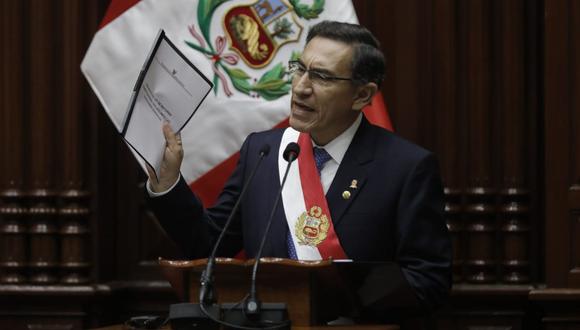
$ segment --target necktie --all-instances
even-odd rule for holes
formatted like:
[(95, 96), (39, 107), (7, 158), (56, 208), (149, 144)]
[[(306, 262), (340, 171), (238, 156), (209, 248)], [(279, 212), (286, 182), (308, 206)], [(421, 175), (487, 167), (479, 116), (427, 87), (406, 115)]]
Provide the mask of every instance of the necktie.
[[(324, 148), (314, 147), (313, 150), (315, 163), (319, 176), (320, 176), (322, 168), (323, 168), (326, 162), (332, 158)], [(287, 240), (288, 255), (292, 259), (298, 259), (297, 255), (290, 231), (288, 231)]]
[(315, 162), (317, 168), (319, 176), (321, 172), (321, 171), (324, 166), (326, 162), (332, 158), (325, 149), (317, 147), (313, 148)]

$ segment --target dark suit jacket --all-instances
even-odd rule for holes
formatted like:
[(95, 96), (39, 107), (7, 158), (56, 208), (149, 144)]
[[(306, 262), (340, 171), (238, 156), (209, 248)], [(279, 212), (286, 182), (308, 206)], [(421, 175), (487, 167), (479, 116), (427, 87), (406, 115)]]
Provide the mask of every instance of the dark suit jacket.
[[(360, 261), (392, 261), (398, 264), (423, 307), (430, 309), (440, 304), (450, 289), (451, 245), (443, 215), (443, 192), (436, 159), (431, 153), (385, 130), (370, 124), (364, 118), (348, 149), (326, 196), (335, 230), (348, 257)], [(225, 186), (215, 206), (205, 210), (183, 180), (170, 192), (162, 197), (150, 198), (149, 203), (165, 230), (189, 258), (208, 257), (213, 242), (230, 213), (243, 185), (257, 161), (260, 149), (266, 144), (271, 145), (271, 151), (263, 161), (241, 204), (230, 231), (238, 234), (227, 235), (219, 254), (223, 256), (232, 256), (243, 247), (248, 257), (253, 257), (257, 250), (280, 185), (277, 160), (283, 130), (273, 130), (249, 135), (241, 149), (237, 167)], [(286, 242), (288, 226), (280, 203), (276, 211), (273, 225), (264, 252), (263, 256), (288, 257)], [(352, 193), (350, 199), (344, 200), (341, 195), (346, 189)], [(358, 181), (358, 189), (348, 189), (353, 179)]]

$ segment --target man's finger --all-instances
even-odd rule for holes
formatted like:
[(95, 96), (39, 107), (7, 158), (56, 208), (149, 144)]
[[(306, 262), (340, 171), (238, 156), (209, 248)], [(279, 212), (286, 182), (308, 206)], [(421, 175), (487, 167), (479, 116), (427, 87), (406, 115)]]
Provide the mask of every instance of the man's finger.
[(181, 140), (180, 136), (176, 135), (171, 128), (170, 124), (166, 121), (163, 125), (163, 133), (167, 143), (170, 146), (180, 145), (181, 144)]

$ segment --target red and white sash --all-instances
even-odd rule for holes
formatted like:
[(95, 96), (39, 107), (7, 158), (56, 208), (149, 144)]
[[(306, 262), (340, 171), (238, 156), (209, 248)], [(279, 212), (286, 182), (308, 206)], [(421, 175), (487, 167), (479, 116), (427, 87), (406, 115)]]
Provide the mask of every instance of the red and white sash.
[(280, 144), (278, 160), (280, 183), (282, 180), (287, 164), (283, 157), (284, 147), (291, 142), (299, 143), (301, 149), (298, 159), (298, 166), (294, 165), (290, 168), (285, 186), (282, 192), (282, 199), (285, 213), (290, 232), (293, 240), (297, 255), (299, 260), (344, 259), (348, 258), (345, 253), (334, 230), (328, 206), (316, 167), (312, 150), (312, 142), (309, 134), (301, 133), (289, 127), (285, 130)]

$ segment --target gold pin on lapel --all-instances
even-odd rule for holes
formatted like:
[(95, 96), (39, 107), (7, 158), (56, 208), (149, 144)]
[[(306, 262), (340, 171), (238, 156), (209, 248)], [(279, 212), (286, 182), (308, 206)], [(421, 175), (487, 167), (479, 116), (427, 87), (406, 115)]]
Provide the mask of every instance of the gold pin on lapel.
[(351, 197), (351, 193), (349, 191), (345, 190), (346, 191), (343, 191), (342, 195), (343, 199), (347, 200)]
[(354, 178), (351, 182), (351, 184), (349, 188), (353, 189), (357, 189), (358, 187), (357, 188), (358, 181), (355, 179)]

